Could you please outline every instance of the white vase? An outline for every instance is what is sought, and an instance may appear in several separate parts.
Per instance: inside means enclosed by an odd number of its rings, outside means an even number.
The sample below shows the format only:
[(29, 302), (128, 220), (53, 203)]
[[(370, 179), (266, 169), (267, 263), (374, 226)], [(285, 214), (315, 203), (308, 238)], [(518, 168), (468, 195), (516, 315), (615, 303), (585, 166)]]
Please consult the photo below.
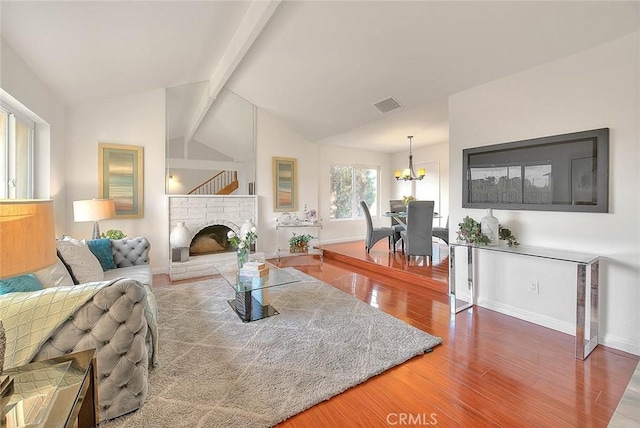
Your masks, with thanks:
[(481, 219), (481, 232), (487, 236), (490, 240), (489, 245), (498, 245), (499, 241), (499, 223), (497, 218), (493, 216), (491, 207), (487, 211), (486, 216)]
[(188, 228), (186, 227), (184, 222), (177, 222), (177, 225), (173, 229), (170, 234), (170, 241), (171, 247), (176, 248), (180, 248), (189, 247), (191, 243), (191, 234)]

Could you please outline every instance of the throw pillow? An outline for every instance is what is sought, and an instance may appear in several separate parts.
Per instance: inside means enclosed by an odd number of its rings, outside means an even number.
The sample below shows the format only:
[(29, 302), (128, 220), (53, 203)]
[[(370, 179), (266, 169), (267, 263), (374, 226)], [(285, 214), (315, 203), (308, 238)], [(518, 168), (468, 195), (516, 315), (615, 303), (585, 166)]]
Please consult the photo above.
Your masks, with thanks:
[(88, 282), (101, 281), (104, 279), (104, 273), (98, 260), (91, 252), (88, 247), (80, 241), (74, 240), (59, 240), (56, 244), (59, 252), (64, 263), (68, 265), (79, 283), (84, 283)]
[(47, 288), (61, 286), (71, 286), (75, 284), (63, 262), (56, 256), (56, 263), (52, 266), (33, 273), (41, 284), (43, 288)]
[(2, 280), (0, 280), (0, 294), (5, 294), (13, 292), (24, 292), (42, 290), (42, 286), (35, 276), (31, 274), (23, 275)]
[(87, 240), (86, 243), (90, 250), (98, 260), (104, 272), (116, 268), (112, 252), (111, 239), (104, 239), (97, 239)]

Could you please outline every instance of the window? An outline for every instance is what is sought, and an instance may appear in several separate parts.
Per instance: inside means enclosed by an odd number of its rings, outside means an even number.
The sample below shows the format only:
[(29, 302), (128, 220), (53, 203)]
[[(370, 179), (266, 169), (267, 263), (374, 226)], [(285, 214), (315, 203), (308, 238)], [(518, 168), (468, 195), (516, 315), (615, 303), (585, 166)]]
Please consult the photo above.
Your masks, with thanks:
[(347, 165), (331, 165), (330, 170), (330, 219), (346, 219), (364, 217), (360, 205), (360, 201), (365, 201), (369, 207), (371, 215), (377, 215), (378, 199), (378, 185), (379, 169), (370, 167)]
[(20, 114), (3, 105), (0, 108), (0, 178), (1, 182), (0, 189), (0, 198), (16, 199), (21, 198), (33, 198), (34, 190), (34, 170), (33, 166), (34, 160), (34, 142), (35, 124)]

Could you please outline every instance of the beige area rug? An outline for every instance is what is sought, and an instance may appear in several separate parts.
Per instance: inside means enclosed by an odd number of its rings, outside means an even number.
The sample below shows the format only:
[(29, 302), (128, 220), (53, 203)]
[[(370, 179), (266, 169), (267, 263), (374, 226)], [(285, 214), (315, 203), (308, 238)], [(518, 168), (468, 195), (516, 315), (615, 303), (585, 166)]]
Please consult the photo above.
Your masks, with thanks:
[(138, 411), (100, 425), (107, 427), (269, 427), (440, 344), (442, 340), (407, 324), (349, 295), (292, 268), (286, 269), (303, 281), (270, 289), (270, 302), (281, 314), (251, 323), (242, 323), (226, 301), (234, 297), (233, 289), (221, 278), (155, 289), (159, 308), (160, 348), (160, 368), (149, 375), (150, 390), (146, 403)]

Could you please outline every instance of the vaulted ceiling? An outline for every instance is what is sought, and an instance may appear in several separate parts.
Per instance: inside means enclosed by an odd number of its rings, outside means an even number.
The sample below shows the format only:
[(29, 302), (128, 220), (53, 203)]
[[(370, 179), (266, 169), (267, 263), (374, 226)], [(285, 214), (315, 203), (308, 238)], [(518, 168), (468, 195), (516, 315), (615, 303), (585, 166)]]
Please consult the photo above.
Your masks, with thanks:
[[(288, 123), (296, 132), (312, 141), (391, 152), (406, 150), (406, 135), (413, 134), (415, 146), (447, 141), (447, 97), (454, 93), (587, 49), (638, 30), (638, 2), (609, 1), (538, 1), (454, 2), (282, 1), (273, 14), (227, 80), (226, 87)], [(0, 2), (2, 36), (66, 105), (211, 79), (222, 62), (251, 3), (240, 1), (215, 1), (11, 2)], [(383, 115), (373, 104), (393, 96), (403, 107)]]

